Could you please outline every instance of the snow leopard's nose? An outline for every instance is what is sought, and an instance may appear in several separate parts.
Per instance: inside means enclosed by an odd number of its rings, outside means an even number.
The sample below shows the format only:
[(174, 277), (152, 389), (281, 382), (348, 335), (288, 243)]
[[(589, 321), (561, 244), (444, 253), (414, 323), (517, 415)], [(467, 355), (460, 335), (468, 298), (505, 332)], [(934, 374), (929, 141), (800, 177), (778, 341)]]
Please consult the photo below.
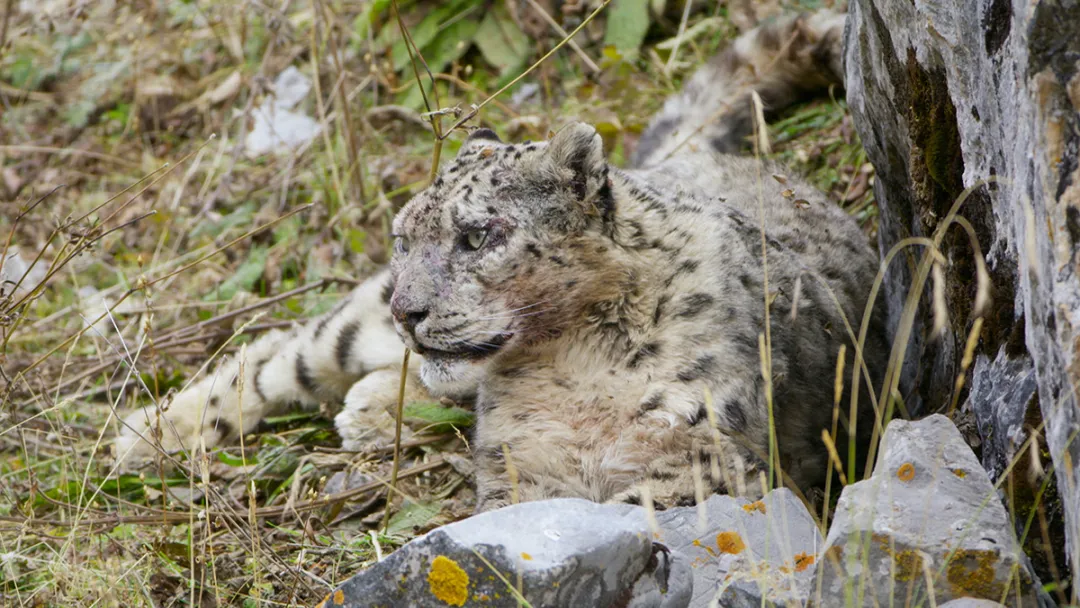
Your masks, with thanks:
[(391, 302), (391, 312), (394, 317), (401, 325), (406, 332), (415, 339), (415, 331), (417, 326), (426, 319), (429, 313), (428, 309), (418, 306), (410, 306), (406, 298), (394, 297)]
[(428, 315), (427, 309), (422, 311), (408, 312), (404, 314), (404, 317), (401, 322), (409, 332), (411, 334), (415, 337), (415, 329)]

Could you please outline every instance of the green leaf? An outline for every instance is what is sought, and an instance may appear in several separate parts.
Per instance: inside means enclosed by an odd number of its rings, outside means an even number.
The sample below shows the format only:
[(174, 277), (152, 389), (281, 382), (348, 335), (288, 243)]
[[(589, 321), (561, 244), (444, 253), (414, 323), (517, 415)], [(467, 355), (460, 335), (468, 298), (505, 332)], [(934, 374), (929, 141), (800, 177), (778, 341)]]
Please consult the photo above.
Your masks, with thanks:
[(263, 275), (268, 258), (269, 250), (263, 246), (256, 246), (249, 250), (248, 258), (241, 263), (237, 268), (234, 275), (225, 280), (217, 289), (213, 290), (205, 296), (203, 300), (229, 300), (239, 291), (250, 291)]
[(475, 419), (474, 413), (459, 407), (448, 407), (436, 402), (414, 402), (406, 405), (403, 412), (404, 416), (409, 422), (411, 426), (424, 426), (425, 430), (437, 433), (451, 432), (456, 428), (460, 429), (471, 427)]
[(529, 39), (510, 17), (503, 3), (496, 3), (482, 21), (474, 36), (474, 40), (485, 60), (499, 70), (500, 76), (516, 69), (524, 63), (530, 55), (531, 47)]
[(650, 24), (648, 9), (649, 0), (616, 0), (608, 13), (604, 42), (605, 46), (610, 45), (615, 47), (619, 54), (626, 58), (631, 59), (637, 56), (638, 50), (644, 39)]
[(392, 0), (374, 0), (366, 4), (365, 8), (356, 18), (353, 23), (353, 29), (355, 36), (355, 40), (365, 41), (368, 33), (374, 21), (384, 13), (392, 4)]
[[(456, 3), (452, 3), (432, 11), (417, 25), (408, 30), (415, 47), (420, 50), (426, 60), (430, 61), (426, 48), (437, 36), (440, 32), (440, 27), (443, 22), (447, 21), (453, 16), (457, 9)], [(384, 28), (384, 32), (391, 31), (395, 33), (397, 39), (391, 50), (391, 56), (392, 64), (395, 70), (401, 70), (409, 66), (410, 54), (404, 38), (401, 37), (398, 24), (394, 21), (390, 21)], [(433, 71), (437, 71), (434, 66), (431, 66)]]
[(208, 221), (197, 224), (190, 234), (190, 238), (198, 238), (205, 235), (215, 237), (235, 227), (246, 227), (251, 225), (256, 211), (256, 204), (252, 202), (246, 202), (236, 207), (229, 213), (216, 222)]
[(219, 461), (230, 467), (241, 467), (247, 465), (257, 464), (258, 461), (257, 456), (244, 458), (243, 456), (232, 454), (225, 450), (217, 452)]
[(387, 535), (394, 535), (406, 534), (410, 536), (414, 535), (414, 527), (420, 527), (426, 525), (440, 513), (441, 505), (436, 502), (416, 502), (406, 501), (398, 512), (391, 517), (387, 526)]
[[(471, 47), (473, 38), (480, 25), (477, 21), (462, 19), (444, 28), (422, 52), (425, 59), (432, 73), (441, 73), (449, 63), (459, 58)], [(419, 87), (412, 86), (401, 105), (416, 109), (422, 107), (423, 101)], [(426, 89), (431, 86), (425, 76), (424, 85)]]

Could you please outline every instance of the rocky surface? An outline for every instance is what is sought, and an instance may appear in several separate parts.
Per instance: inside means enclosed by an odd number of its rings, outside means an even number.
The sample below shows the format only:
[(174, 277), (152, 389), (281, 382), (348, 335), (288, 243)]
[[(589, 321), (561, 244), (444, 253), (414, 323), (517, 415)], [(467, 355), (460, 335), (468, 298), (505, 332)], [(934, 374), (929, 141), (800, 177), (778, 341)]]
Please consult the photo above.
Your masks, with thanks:
[(674, 508), (649, 517), (644, 508), (628, 505), (600, 505), (578, 499), (557, 499), (516, 505), (447, 525), (411, 542), (387, 558), (355, 576), (326, 598), (323, 607), (387, 605), (518, 606), (515, 589), (533, 606), (595, 606), (622, 605), (638, 608), (706, 608), (716, 598), (722, 607), (802, 605), (809, 595), (817, 552), (823, 541), (809, 512), (788, 489), (774, 490), (759, 502), (714, 495), (699, 507)]
[(438, 528), (357, 574), (328, 596), (320, 608), (389, 605), (444, 606), (518, 606), (518, 592), (533, 606), (621, 606), (637, 608), (735, 608), (795, 606), (931, 605), (974, 608), (1051, 605), (1014, 535), (1008, 516), (989, 477), (953, 423), (942, 415), (933, 415), (914, 422), (895, 420), (887, 427), (872, 477), (843, 488), (826, 541), (803, 503), (789, 489), (776, 489), (758, 501), (714, 495), (698, 506), (673, 508), (650, 515), (646, 508), (630, 505), (601, 505), (578, 499), (558, 499), (513, 505)]
[(887, 428), (872, 478), (847, 486), (840, 497), (821, 560), (823, 570), (820, 605), (921, 605), (932, 592), (938, 603), (965, 597), (1007, 601), (1010, 605), (1039, 606), (1038, 587), (991, 481), (954, 425), (945, 416), (933, 415), (917, 422), (895, 420)]
[[(966, 227), (953, 225), (939, 234), (941, 249), (947, 261), (945, 299), (950, 316), (943, 338), (930, 339), (928, 304), (924, 306), (906, 354), (902, 388), (906, 403), (913, 412), (930, 412), (949, 405), (973, 319), (977, 273), (972, 256), (986, 254), (994, 302), (985, 311), (969, 385), (973, 388), (966, 407), (974, 414), (982, 440), (982, 461), (996, 478), (1015, 457), (1025, 438), (1045, 420), (1045, 447), (1055, 466), (1058, 500), (1045, 500), (1052, 545), (1064, 562), (1062, 530), (1069, 536), (1067, 562), (1080, 575), (1080, 469), (1079, 410), (1075, 391), (1080, 382), (1080, 270), (1077, 266), (1080, 224), (1080, 2), (1059, 0), (968, 0), (960, 2), (873, 0), (852, 0), (846, 37), (847, 96), (857, 130), (877, 171), (875, 194), (880, 207), (880, 237), (883, 252), (909, 236), (933, 237), (964, 190), (990, 177), (999, 181), (976, 188), (959, 209), (978, 241), (978, 251), (971, 245)], [(913, 281), (917, 250), (909, 247), (890, 268), (884, 289), (891, 329), (896, 332), (906, 292)], [(1009, 497), (1022, 523), (1032, 506), (1023, 502), (1039, 485), (1018, 477), (1010, 482), (1016, 493)], [(1057, 509), (1065, 510), (1063, 525)]]
[(1002, 604), (994, 601), (971, 598), (963, 598), (954, 600), (939, 605), (939, 608), (1005, 608)]
[(810, 593), (817, 553), (823, 543), (816, 524), (804, 505), (789, 489), (777, 489), (758, 501), (714, 495), (699, 507), (674, 508), (655, 514), (660, 530), (658, 539), (670, 549), (689, 558), (693, 576), (693, 598), (690, 604), (693, 608), (706, 608), (714, 598), (719, 598), (719, 607), (761, 607), (763, 595), (767, 606), (802, 605)]
[(654, 599), (633, 604), (640, 608), (685, 606), (689, 602), (690, 578), (686, 563), (673, 563), (664, 550), (654, 544), (641, 508), (629, 505), (601, 505), (578, 499), (556, 499), (547, 501), (525, 503), (482, 514), (437, 529), (413, 541), (345, 583), (325, 600), (322, 607), (399, 606), (463, 606), (518, 607), (517, 591), (533, 606), (605, 606), (628, 602), (633, 596), (636, 583), (639, 595)]

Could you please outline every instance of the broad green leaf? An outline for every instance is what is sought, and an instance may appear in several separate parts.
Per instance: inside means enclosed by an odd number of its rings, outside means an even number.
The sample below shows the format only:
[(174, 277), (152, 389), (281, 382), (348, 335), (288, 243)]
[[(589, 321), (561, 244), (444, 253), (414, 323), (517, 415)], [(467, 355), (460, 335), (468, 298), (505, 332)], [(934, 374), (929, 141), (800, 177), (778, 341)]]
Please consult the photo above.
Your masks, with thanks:
[(357, 40), (366, 40), (368, 32), (375, 20), (391, 6), (393, 0), (373, 0), (365, 5), (364, 9), (356, 18), (353, 23), (353, 31)]
[(464, 18), (444, 27), (424, 50), (424, 57), (433, 73), (439, 73), (450, 63), (458, 59), (468, 50), (479, 27), (479, 23), (472, 19)]
[(387, 526), (387, 535), (414, 535), (414, 527), (424, 526), (439, 514), (442, 506), (435, 502), (416, 502), (406, 501), (398, 512), (391, 517)]
[(612, 45), (625, 58), (631, 59), (636, 57), (650, 24), (648, 9), (649, 0), (615, 0), (608, 12), (604, 42), (605, 46)]
[(485, 60), (498, 69), (500, 74), (505, 74), (523, 64), (530, 54), (531, 48), (529, 39), (510, 17), (503, 3), (496, 3), (482, 21), (474, 36), (474, 40)]
[(238, 206), (220, 220), (215, 222), (211, 221), (202, 222), (193, 228), (189, 237), (194, 239), (206, 235), (214, 237), (218, 236), (230, 229), (241, 226), (246, 227), (251, 225), (256, 211), (256, 204), (249, 201)]
[(237, 268), (234, 274), (205, 296), (203, 300), (229, 300), (239, 291), (250, 291), (262, 276), (265, 270), (269, 251), (266, 247), (257, 246), (250, 249), (248, 257)]
[(247, 465), (257, 464), (257, 456), (250, 456), (246, 458), (240, 455), (234, 455), (225, 450), (217, 452), (219, 461), (231, 467), (241, 467)]
[[(477, 21), (462, 19), (442, 29), (427, 47), (423, 49), (423, 55), (432, 73), (440, 73), (451, 62), (459, 58), (470, 48), (474, 36), (479, 26)], [(402, 104), (410, 108), (419, 109), (423, 104), (423, 98), (419, 87), (414, 86), (409, 89)], [(424, 81), (425, 88), (430, 87), (430, 83), (425, 76)]]
[(438, 433), (453, 431), (455, 427), (460, 429), (470, 427), (474, 423), (475, 415), (471, 412), (459, 407), (447, 407), (435, 402), (414, 402), (406, 405), (403, 412), (405, 418), (416, 425), (424, 425), (427, 431)]
[[(434, 73), (440, 71), (434, 64), (429, 47), (440, 34), (461, 20), (461, 12), (467, 8), (465, 0), (456, 0), (428, 13), (419, 24), (408, 30), (416, 48), (420, 49), (421, 53)], [(391, 59), (395, 70), (401, 70), (409, 66), (410, 55), (404, 39), (401, 37), (399, 27), (396, 21), (391, 21), (383, 28), (383, 32), (392, 31), (395, 41), (391, 50)]]

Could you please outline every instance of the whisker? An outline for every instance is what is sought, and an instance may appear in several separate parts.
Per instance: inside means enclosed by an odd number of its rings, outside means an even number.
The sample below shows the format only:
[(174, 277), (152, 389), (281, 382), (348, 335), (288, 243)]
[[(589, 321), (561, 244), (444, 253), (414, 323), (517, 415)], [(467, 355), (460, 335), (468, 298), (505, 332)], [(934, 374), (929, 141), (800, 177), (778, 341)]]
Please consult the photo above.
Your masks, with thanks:
[(543, 304), (547, 303), (551, 301), (549, 298), (548, 300), (544, 300), (525, 306), (508, 311), (505, 311), (511, 313), (530, 308)]
[(552, 307), (521, 314), (504, 314), (475, 318), (476, 321), (498, 320), (523, 318), (538, 315), (555, 309)]

